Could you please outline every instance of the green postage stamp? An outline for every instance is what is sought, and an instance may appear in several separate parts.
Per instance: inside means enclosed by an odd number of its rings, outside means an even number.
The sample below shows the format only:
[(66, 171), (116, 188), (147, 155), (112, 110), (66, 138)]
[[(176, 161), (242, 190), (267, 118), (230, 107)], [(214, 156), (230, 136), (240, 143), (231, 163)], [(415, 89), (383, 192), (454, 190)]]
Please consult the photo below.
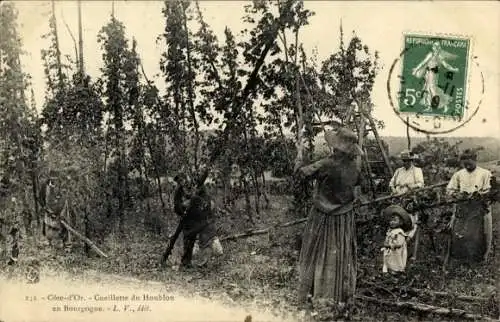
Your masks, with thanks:
[(404, 41), (405, 50), (402, 59), (402, 70), (399, 95), (399, 112), (456, 119), (463, 119), (466, 106), (469, 55), (471, 42), (469, 38), (419, 35), (415, 34), (404, 34)]

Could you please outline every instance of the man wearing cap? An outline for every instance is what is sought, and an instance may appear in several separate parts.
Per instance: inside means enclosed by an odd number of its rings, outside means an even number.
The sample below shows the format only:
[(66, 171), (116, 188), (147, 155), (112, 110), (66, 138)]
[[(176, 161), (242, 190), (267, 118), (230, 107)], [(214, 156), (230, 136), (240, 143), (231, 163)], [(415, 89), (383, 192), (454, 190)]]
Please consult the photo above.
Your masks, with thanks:
[(413, 164), (413, 155), (410, 151), (406, 150), (400, 153), (400, 157), (403, 163), (403, 167), (398, 168), (391, 179), (389, 184), (392, 194), (402, 194), (407, 192), (413, 189), (422, 188), (424, 185), (424, 180), (422, 170), (421, 168), (417, 167)]
[[(467, 257), (470, 259), (487, 259), (491, 250), (492, 238), (492, 223), (491, 206), (487, 205), (484, 201), (471, 201), (466, 203), (456, 204), (450, 223), (453, 232), (451, 252), (456, 257)], [(467, 148), (463, 153), (460, 158), (464, 168), (454, 173), (450, 181), (447, 186), (447, 192), (449, 196), (455, 193), (465, 193), (469, 194), (476, 193), (483, 194), (488, 193), (491, 187), (490, 181), (492, 176), (490, 171), (477, 166), (477, 153)]]
[(339, 304), (353, 301), (356, 283), (356, 245), (355, 222), (353, 207), (359, 197), (360, 165), (355, 158), (363, 153), (357, 142), (357, 137), (355, 133), (342, 127), (338, 132), (325, 131), (325, 140), (333, 151), (332, 155), (307, 166), (300, 167), (295, 171), (304, 179), (316, 179), (313, 203), (305, 229), (299, 259), (299, 287), (298, 294), (300, 305), (307, 305), (307, 301), (310, 295), (315, 299), (322, 298), (332, 299)]
[[(400, 158), (403, 163), (403, 167), (398, 168), (391, 179), (389, 184), (392, 194), (396, 195), (403, 194), (415, 189), (422, 188), (424, 185), (424, 180), (422, 170), (421, 168), (417, 167), (413, 164), (414, 156), (412, 152), (408, 150), (405, 150), (400, 153)], [(408, 237), (411, 238), (416, 237), (415, 247), (412, 256), (415, 260), (418, 244), (418, 237), (417, 233), (418, 223), (418, 214), (410, 214), (413, 223), (413, 227), (412, 231), (408, 232)], [(407, 207), (404, 204), (403, 207)]]

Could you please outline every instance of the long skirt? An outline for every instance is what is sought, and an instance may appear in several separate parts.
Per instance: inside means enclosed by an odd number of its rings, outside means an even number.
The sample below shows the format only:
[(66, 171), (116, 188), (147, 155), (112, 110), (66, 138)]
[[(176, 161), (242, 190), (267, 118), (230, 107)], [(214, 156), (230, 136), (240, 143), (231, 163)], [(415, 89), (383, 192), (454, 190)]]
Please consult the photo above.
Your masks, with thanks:
[(471, 201), (457, 206), (456, 220), (454, 225), (452, 238), (451, 251), (451, 256), (457, 259), (475, 262), (481, 261), (486, 251), (486, 242), (484, 226), (484, 216), (490, 211), (479, 201)]
[(312, 294), (314, 299), (323, 298), (333, 299), (337, 303), (341, 302), (346, 303), (353, 299), (356, 285), (356, 251), (355, 218), (352, 210), (339, 214), (324, 214), (312, 206), (303, 237), (303, 243), (299, 258), (299, 302), (303, 304), (307, 301), (308, 294)]

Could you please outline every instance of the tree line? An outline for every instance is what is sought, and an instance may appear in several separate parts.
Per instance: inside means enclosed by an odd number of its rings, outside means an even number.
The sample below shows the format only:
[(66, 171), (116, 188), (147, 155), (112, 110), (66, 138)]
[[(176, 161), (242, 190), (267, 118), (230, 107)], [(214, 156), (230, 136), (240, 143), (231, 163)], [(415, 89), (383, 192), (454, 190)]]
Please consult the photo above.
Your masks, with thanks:
[[(41, 179), (56, 170), (84, 220), (110, 223), (99, 229), (110, 230), (116, 222), (122, 233), (125, 213), (137, 201), (156, 194), (165, 215), (169, 212), (163, 179), (178, 172), (196, 175), (206, 164), (215, 163), (214, 179), (222, 190), (226, 201), (230, 202), (234, 184), (231, 179), (237, 173), (236, 181), (249, 214), (260, 211), (261, 195), (266, 199), (263, 187), (266, 183), (264, 172), (271, 171), (278, 177), (291, 178), (297, 158), (314, 159), (314, 139), (326, 124), (347, 126), (359, 133), (365, 133), (360, 117), (352, 117), (355, 103), (364, 101), (372, 112), (370, 95), (379, 69), (377, 51), (373, 52), (354, 34), (347, 40), (340, 24), (339, 47), (321, 62), (315, 51), (303, 46), (300, 33), (309, 23), (314, 14), (303, 1), (293, 0), (255, 1), (245, 5), (242, 30), (225, 29), (221, 40), (206, 23), (199, 1), (165, 1), (163, 7), (164, 31), (157, 37), (164, 49), (158, 65), (165, 90), (160, 90), (145, 72), (137, 49), (141, 46), (113, 12), (94, 40), (100, 45), (103, 61), (99, 77), (92, 77), (85, 72), (82, 46), (70, 32), (75, 48), (74, 53), (62, 53), (59, 45), (60, 33), (53, 3), (47, 32), (48, 47), (41, 49), (45, 75), (45, 98), (41, 108), (36, 106), (28, 75), (23, 72), (20, 59), (24, 51), (18, 29), (17, 12), (12, 2), (1, 3), (0, 38), (0, 56), (2, 143), (2, 197), (24, 194), (39, 221), (37, 198)], [(307, 197), (310, 188), (294, 182), (297, 209)], [(376, 120), (378, 128), (384, 126), (382, 121)], [(204, 131), (207, 126), (215, 130)]]

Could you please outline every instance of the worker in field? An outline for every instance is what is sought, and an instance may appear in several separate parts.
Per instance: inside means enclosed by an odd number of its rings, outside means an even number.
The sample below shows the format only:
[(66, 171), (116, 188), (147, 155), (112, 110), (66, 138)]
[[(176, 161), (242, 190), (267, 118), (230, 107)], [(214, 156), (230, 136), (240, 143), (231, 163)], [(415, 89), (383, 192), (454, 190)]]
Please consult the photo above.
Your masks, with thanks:
[(186, 268), (192, 266), (193, 255), (196, 242), (198, 241), (199, 249), (196, 253), (198, 259), (195, 264), (200, 267), (208, 263), (209, 256), (213, 253), (219, 256), (223, 254), (223, 249), (218, 237), (214, 221), (214, 217), (213, 202), (211, 198), (211, 192), (205, 183), (209, 170), (205, 170), (196, 183), (196, 185), (191, 194), (184, 192), (181, 198), (179, 192), (175, 201), (183, 203), (175, 210), (185, 218), (183, 225), (183, 253), (181, 261), (182, 267)]
[[(410, 150), (405, 150), (400, 153), (399, 157), (403, 163), (403, 166), (397, 169), (394, 174), (389, 183), (390, 190), (392, 194), (397, 195), (404, 194), (416, 189), (423, 188), (424, 186), (424, 181), (422, 169), (414, 164), (415, 156)], [(412, 231), (406, 232), (408, 235), (408, 239), (412, 239), (415, 235), (415, 241), (412, 255), (412, 259), (416, 259), (419, 237), (417, 233), (419, 222), (419, 213), (412, 213), (409, 204), (415, 201), (412, 197), (402, 199), (400, 206), (409, 211), (412, 221)]]
[[(492, 222), (491, 207), (485, 200), (472, 200), (464, 203), (455, 204), (453, 214), (451, 218), (449, 226), (452, 231), (452, 237), (450, 253), (452, 257), (465, 259), (473, 261), (487, 260), (491, 250), (492, 238)], [(477, 153), (469, 149), (464, 151), (460, 158), (463, 168), (454, 173), (447, 186), (447, 191), (448, 195), (458, 194), (471, 194), (475, 193), (482, 194), (488, 193), (491, 187), (491, 179), (492, 175), (490, 171), (477, 166)]]
[(39, 202), (44, 216), (42, 224), (42, 234), (47, 240), (49, 245), (58, 245), (62, 240), (62, 247), (67, 248), (70, 246), (69, 234), (65, 227), (61, 224), (60, 220), (62, 219), (61, 214), (64, 207), (65, 198), (63, 190), (62, 183), (58, 178), (64, 174), (57, 171), (51, 170), (47, 179), (42, 183), (38, 202)]
[(360, 166), (355, 158), (363, 153), (357, 142), (357, 135), (344, 127), (335, 132), (325, 131), (325, 140), (334, 153), (330, 156), (306, 166), (298, 167), (295, 173), (304, 179), (317, 179), (313, 200), (313, 205), (304, 231), (298, 266), (299, 276), (299, 283), (298, 297), (301, 306), (307, 307), (309, 300), (324, 299), (333, 300), (341, 308), (353, 301), (356, 284), (356, 241), (354, 207), (359, 200)]
[(424, 187), (424, 181), (422, 169), (414, 165), (414, 157), (413, 153), (408, 150), (406, 150), (400, 153), (400, 158), (403, 163), (403, 167), (398, 168), (395, 172), (389, 183), (389, 186), (392, 194), (401, 194), (406, 193), (411, 190), (420, 188)]
[(21, 236), (19, 228), (16, 225), (11, 228), (9, 232), (10, 238), (10, 243), (9, 241), (10, 247), (10, 256), (7, 264), (9, 265), (13, 265), (17, 263), (19, 255), (20, 247), (19, 245), (20, 243)]
[[(189, 199), (191, 198), (190, 191), (191, 190), (188, 186), (189, 178), (183, 173), (178, 173), (174, 178), (174, 182), (176, 183), (176, 187), (174, 193), (174, 210), (176, 214), (180, 217), (185, 216), (189, 203)], [(193, 246), (189, 237), (186, 231), (183, 235), (183, 249), (184, 253), (183, 258), (183, 265), (188, 266), (190, 265), (193, 251)]]

